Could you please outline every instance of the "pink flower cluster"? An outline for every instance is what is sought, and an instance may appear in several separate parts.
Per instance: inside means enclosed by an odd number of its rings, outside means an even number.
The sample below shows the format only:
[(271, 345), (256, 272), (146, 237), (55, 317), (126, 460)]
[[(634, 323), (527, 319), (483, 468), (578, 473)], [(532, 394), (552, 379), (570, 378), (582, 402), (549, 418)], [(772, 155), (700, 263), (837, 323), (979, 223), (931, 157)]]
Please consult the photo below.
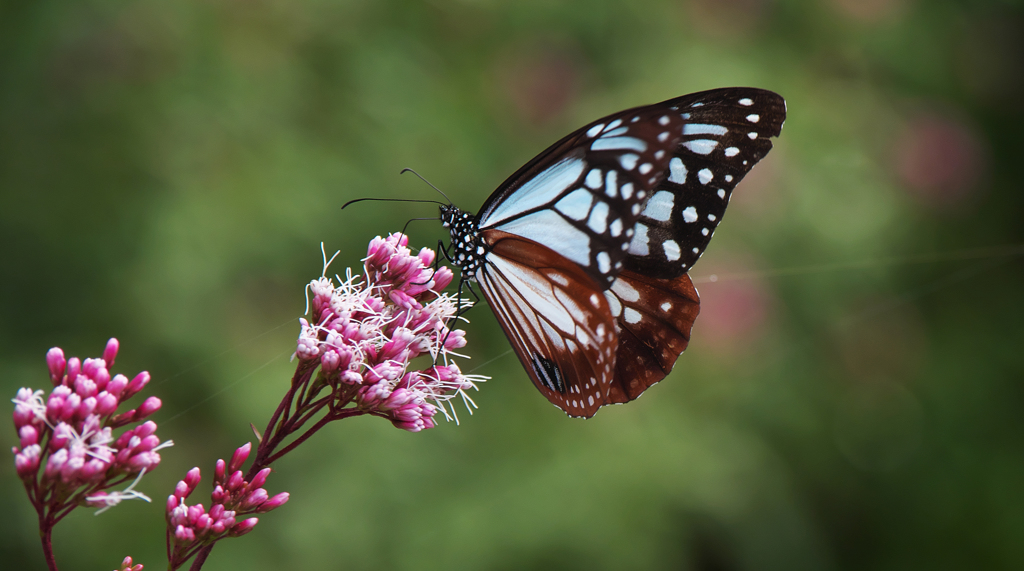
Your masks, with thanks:
[(57, 519), (67, 514), (61, 510), (79, 505), (112, 506), (127, 498), (146, 498), (141, 494), (131, 490), (134, 484), (123, 492), (106, 492), (105, 489), (152, 470), (160, 463), (159, 449), (173, 444), (169, 441), (162, 444), (155, 433), (157, 425), (149, 420), (130, 429), (115, 438), (112, 430), (144, 419), (161, 408), (160, 398), (150, 397), (136, 408), (117, 414), (120, 405), (141, 391), (150, 380), (149, 372), (141, 372), (131, 380), (120, 374), (112, 377), (109, 371), (120, 347), (116, 339), (110, 339), (101, 358), (80, 360), (75, 357), (66, 360), (60, 348), (51, 348), (45, 357), (54, 387), (45, 400), (43, 390), (20, 389), (15, 400), (14, 421), (21, 445), (13, 448), (16, 469), (38, 510), (45, 511)]
[[(356, 407), (370, 414), (386, 417), (397, 427), (413, 432), (435, 427), (434, 416), (440, 410), (446, 417), (451, 416), (444, 404), (460, 394), (468, 405), (474, 405), (465, 392), (486, 378), (462, 373), (457, 365), (449, 361), (449, 355), (466, 344), (464, 330), (451, 330), (448, 323), (456, 317), (461, 299), (439, 292), (451, 283), (454, 274), (446, 266), (432, 271), (436, 253), (426, 247), (414, 256), (407, 246), (408, 238), (396, 232), (385, 239), (378, 237), (371, 241), (364, 263), (365, 275), (335, 281), (325, 276), (310, 283), (312, 312), (310, 321), (302, 320), (296, 355), (301, 361), (320, 366), (320, 376), (340, 394), (344, 405), (353, 400)], [(412, 369), (411, 360), (426, 354), (436, 363), (421, 369)]]
[(242, 536), (252, 530), (258, 522), (258, 518), (252, 517), (238, 521), (243, 516), (271, 511), (287, 502), (290, 496), (286, 491), (269, 498), (267, 491), (262, 487), (272, 469), (268, 468), (261, 469), (248, 483), (239, 469), (248, 457), (251, 449), (251, 443), (247, 443), (235, 451), (229, 463), (220, 458), (216, 464), (210, 511), (206, 511), (202, 504), (187, 505), (185, 500), (195, 489), (201, 479), (200, 469), (196, 467), (188, 472), (184, 480), (178, 482), (172, 495), (168, 497), (166, 508), (168, 555), (172, 570), (193, 556), (197, 550), (222, 538)]

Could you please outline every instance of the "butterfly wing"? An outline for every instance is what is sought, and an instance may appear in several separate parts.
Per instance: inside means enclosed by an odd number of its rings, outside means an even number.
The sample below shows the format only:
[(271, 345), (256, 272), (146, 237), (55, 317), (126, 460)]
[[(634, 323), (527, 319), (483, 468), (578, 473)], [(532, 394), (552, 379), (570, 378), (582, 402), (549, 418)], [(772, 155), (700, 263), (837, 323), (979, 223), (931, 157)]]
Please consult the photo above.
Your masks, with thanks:
[(604, 292), (614, 318), (618, 343), (615, 353), (615, 374), (608, 391), (608, 403), (624, 403), (639, 397), (646, 389), (663, 379), (672, 369), (677, 358), (687, 347), (691, 328), (699, 312), (699, 295), (687, 275), (669, 279), (652, 278), (625, 269), (620, 273), (610, 289)]
[(644, 205), (624, 262), (624, 268), (606, 294), (614, 316), (619, 343), (616, 353), (615, 379), (610, 388), (609, 402), (628, 402), (665, 377), (688, 344), (690, 330), (699, 310), (699, 296), (686, 273), (703, 253), (723, 215), (734, 187), (772, 147), (771, 137), (779, 136), (786, 116), (786, 102), (774, 92), (749, 88), (726, 88), (688, 95), (668, 102), (679, 111), (685, 120), (682, 137), (673, 153), (667, 172)]
[(644, 205), (624, 262), (624, 268), (649, 277), (670, 278), (685, 274), (702, 255), (722, 218), (734, 188), (759, 160), (773, 148), (771, 138), (779, 135), (786, 117), (786, 103), (780, 96), (770, 91), (750, 88), (727, 88), (693, 94), (669, 101), (685, 120), (682, 137), (673, 151), (667, 170)]
[(476, 278), (521, 362), (538, 390), (553, 403), (571, 416), (590, 417), (607, 401), (614, 363), (614, 351), (617, 345), (613, 321), (607, 300), (593, 279), (578, 265), (571, 262), (551, 249), (530, 240), (491, 229), (482, 233), (491, 249), (488, 263), (480, 266)]
[(684, 120), (680, 114), (661, 106), (649, 106), (615, 114), (582, 128), (551, 147), (510, 177), (484, 205), (479, 216), (479, 227), (482, 231), (497, 230), (527, 238), (550, 248), (579, 266), (604, 288), (609, 286), (622, 266), (643, 202), (657, 183), (663, 179), (672, 153), (681, 137)]

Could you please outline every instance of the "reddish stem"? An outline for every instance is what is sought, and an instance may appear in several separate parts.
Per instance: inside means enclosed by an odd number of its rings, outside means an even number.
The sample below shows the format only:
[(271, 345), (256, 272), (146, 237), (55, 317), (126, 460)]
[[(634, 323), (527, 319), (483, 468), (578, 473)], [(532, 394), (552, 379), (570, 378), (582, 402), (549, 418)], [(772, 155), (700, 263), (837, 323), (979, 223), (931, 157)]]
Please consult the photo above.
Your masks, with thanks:
[[(313, 402), (313, 395), (305, 394), (317, 366), (305, 367), (300, 364), (293, 376), (290, 388), (271, 417), (245, 479), (251, 481), (260, 470), (266, 468), (305, 441), (331, 421), (360, 415), (366, 412), (356, 408), (352, 408), (330, 411), (321, 419), (282, 449), (274, 452), (287, 438), (296, 432), (317, 412), (330, 402), (331, 396)], [(214, 542), (199, 549), (196, 553), (189, 571), (199, 571), (217, 543)], [(311, 399), (294, 408), (296, 395), (300, 395), (300, 401)]]
[(43, 516), (41, 512), (40, 517), (40, 534), (42, 543), (42, 547), (47, 566), (50, 571), (57, 571), (58, 569), (55, 559), (52, 544), (52, 531), (54, 523), (49, 516)]

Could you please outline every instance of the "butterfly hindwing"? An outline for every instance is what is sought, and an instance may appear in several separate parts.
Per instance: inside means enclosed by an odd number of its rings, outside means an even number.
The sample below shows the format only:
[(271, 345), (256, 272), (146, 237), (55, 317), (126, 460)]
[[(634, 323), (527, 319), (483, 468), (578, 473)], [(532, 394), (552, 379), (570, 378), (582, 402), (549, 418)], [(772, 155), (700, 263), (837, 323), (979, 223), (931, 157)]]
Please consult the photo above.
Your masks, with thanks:
[(476, 278), (525, 369), (539, 391), (571, 416), (590, 417), (607, 402), (609, 386), (613, 375), (614, 353), (617, 343), (614, 323), (605, 296), (586, 272), (551, 249), (530, 240), (495, 230), (481, 232), (491, 249), (492, 259), (478, 270)]
[(609, 403), (623, 403), (635, 399), (645, 390), (665, 377), (688, 344), (691, 328), (699, 312), (699, 296), (687, 275), (669, 279), (660, 279), (644, 276), (628, 270), (620, 273), (610, 289), (604, 292), (615, 320), (618, 340), (614, 379), (609, 388)]

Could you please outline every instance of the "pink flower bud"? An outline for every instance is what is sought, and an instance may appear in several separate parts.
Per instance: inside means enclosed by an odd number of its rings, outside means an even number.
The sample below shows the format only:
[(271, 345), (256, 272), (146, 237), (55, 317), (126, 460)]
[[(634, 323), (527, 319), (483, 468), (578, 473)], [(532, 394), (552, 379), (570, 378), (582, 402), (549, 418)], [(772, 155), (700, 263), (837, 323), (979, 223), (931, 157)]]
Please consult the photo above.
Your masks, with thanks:
[(78, 408), (75, 413), (76, 418), (85, 418), (92, 415), (97, 406), (97, 399), (91, 396), (84, 399)]
[(129, 459), (127, 463), (130, 470), (134, 473), (145, 469), (148, 471), (158, 465), (161, 459), (159, 453), (148, 451), (136, 454)]
[[(165, 510), (168, 515), (172, 514), (179, 505), (181, 495), (180, 497), (178, 494), (178, 490), (176, 485), (176, 489), (174, 494), (168, 496)], [(179, 485), (183, 484), (183, 482), (179, 482)]]
[(190, 543), (194, 541), (195, 537), (194, 533), (191, 529), (186, 527), (180, 524), (175, 530), (175, 539), (180, 543)]
[(147, 421), (134, 429), (134, 433), (136, 437), (143, 438), (150, 435), (155, 433), (157, 426), (153, 421)]
[(35, 427), (28, 425), (24, 425), (18, 430), (21, 448), (25, 448), (38, 443), (38, 432)]
[(152, 414), (162, 407), (162, 400), (155, 396), (151, 396), (145, 400), (141, 406), (137, 410), (137, 414), (136, 419), (138, 420), (146, 417)]
[(107, 392), (116, 397), (120, 398), (124, 390), (128, 385), (129, 382), (126, 376), (119, 374), (114, 376), (112, 380), (107, 385), (105, 388)]
[(57, 478), (61, 472), (68, 460), (68, 452), (66, 448), (60, 448), (60, 449), (51, 454), (48, 460), (44, 473), (45, 478), (53, 480)]
[(150, 380), (150, 374), (146, 371), (142, 371), (134, 377), (126, 389), (125, 394), (122, 398), (126, 399), (142, 390)]
[(337, 352), (330, 350), (326, 350), (321, 355), (321, 367), (326, 372), (333, 372), (339, 367), (340, 361), (340, 357)]
[(211, 494), (211, 498), (213, 502), (217, 505), (221, 505), (223, 501), (227, 498), (228, 494), (221, 485), (217, 485), (214, 489)]
[(141, 439), (139, 443), (133, 448), (135, 452), (149, 451), (155, 448), (161, 444), (159, 438), (155, 435), (151, 435)]
[(241, 488), (244, 484), (244, 479), (242, 473), (239, 471), (235, 471), (231, 476), (228, 481), (226, 486), (229, 491), (233, 492)]
[(102, 416), (107, 416), (115, 412), (119, 403), (118, 398), (106, 391), (97, 394), (96, 401), (95, 413)]
[(235, 451), (227, 468), (227, 470), (233, 472), (239, 469), (245, 461), (249, 455), (251, 450), (251, 442), (248, 442)]
[(94, 480), (102, 478), (105, 475), (109, 465), (108, 463), (96, 458), (93, 458), (86, 461), (79, 471), (79, 477), (85, 480)]
[(213, 524), (213, 520), (211, 518), (209, 514), (201, 514), (197, 519), (194, 528), (198, 531), (202, 532), (209, 528)]
[(119, 341), (115, 338), (110, 338), (103, 353), (103, 359), (108, 369), (113, 367), (115, 358), (119, 349)]
[(76, 357), (68, 358), (63, 385), (68, 386), (81, 373), (81, 363), (80, 359)]
[(195, 488), (201, 480), (201, 472), (198, 467), (194, 467), (187, 473), (184, 481), (187, 486), (189, 491), (185, 495), (186, 498)]
[(217, 503), (212, 505), (209, 513), (211, 517), (215, 520), (221, 520), (225, 512), (225, 507), (221, 503)]
[(271, 471), (271, 468), (264, 468), (259, 471), (253, 478), (251, 482), (249, 482), (248, 487), (250, 489), (261, 488), (264, 484)]
[(435, 272), (433, 277), (434, 285), (432, 289), (436, 291), (441, 291), (448, 287), (453, 280), (454, 276), (453, 272), (447, 267), (441, 267)]
[(65, 403), (65, 399), (72, 393), (71, 389), (63, 385), (55, 388), (48, 397), (47, 404), (47, 417), (52, 420), (59, 421)]
[(193, 506), (189, 506), (188, 511), (188, 521), (192, 523), (196, 522), (200, 516), (204, 514), (205, 512), (204, 506), (202, 504), (198, 504)]
[(380, 409), (385, 411), (397, 409), (406, 405), (416, 398), (415, 393), (405, 388), (395, 389), (391, 394), (384, 402), (379, 405)]
[(64, 375), (67, 363), (64, 356), (62, 349), (58, 347), (53, 347), (46, 353), (46, 360), (50, 375), (51, 380), (54, 386), (60, 385)]
[(226, 464), (223, 459), (218, 459), (215, 466), (215, 473), (214, 482), (223, 482), (224, 478), (226, 474)]
[(81, 403), (81, 398), (77, 393), (72, 393), (65, 398), (63, 405), (57, 416), (62, 420), (67, 421), (72, 419), (76, 410)]
[(357, 372), (350, 370), (345, 370), (340, 377), (341, 382), (349, 385), (354, 386), (362, 384), (364, 380), (362, 376)]
[(398, 306), (407, 309), (413, 309), (417, 307), (418, 303), (415, 299), (404, 292), (399, 290), (392, 290), (388, 295), (391, 300)]
[(251, 531), (258, 524), (258, 518), (251, 517), (236, 525), (231, 530), (231, 535), (237, 537), (245, 534)]
[(41, 448), (37, 443), (24, 448), (21, 452), (16, 454), (15, 462), (17, 474), (21, 477), (34, 476), (38, 469), (41, 458)]
[(243, 500), (240, 507), (244, 510), (248, 510), (259, 506), (264, 502), (268, 500), (269, 495), (265, 489), (261, 488), (257, 488), (247, 495)]
[(288, 501), (290, 496), (288, 492), (282, 492), (277, 494), (260, 505), (257, 511), (260, 513), (266, 513), (282, 505)]

